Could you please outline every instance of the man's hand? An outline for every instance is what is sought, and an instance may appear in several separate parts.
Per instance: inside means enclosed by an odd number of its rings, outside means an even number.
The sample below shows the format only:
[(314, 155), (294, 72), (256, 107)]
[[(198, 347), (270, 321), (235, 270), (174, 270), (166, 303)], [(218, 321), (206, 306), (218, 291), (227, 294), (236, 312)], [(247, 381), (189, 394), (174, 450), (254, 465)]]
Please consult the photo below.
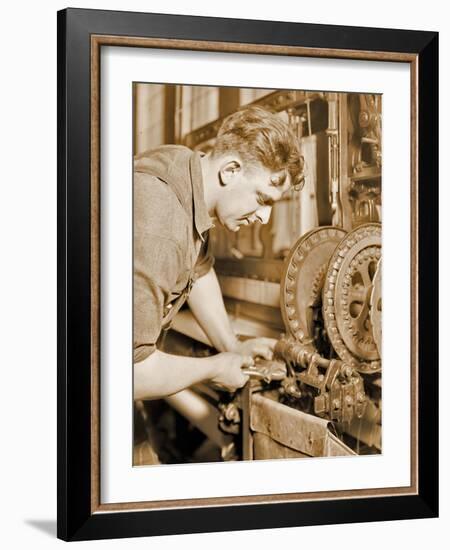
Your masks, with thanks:
[(232, 392), (245, 385), (249, 377), (243, 373), (241, 369), (255, 364), (251, 356), (244, 356), (239, 353), (223, 352), (209, 358), (214, 364), (215, 375), (209, 380), (214, 384), (222, 389)]
[(260, 338), (255, 338), (246, 340), (238, 343), (237, 346), (236, 351), (241, 354), (247, 356), (256, 357), (260, 357), (267, 360), (271, 360), (273, 357), (273, 350), (276, 343), (276, 339), (262, 337)]

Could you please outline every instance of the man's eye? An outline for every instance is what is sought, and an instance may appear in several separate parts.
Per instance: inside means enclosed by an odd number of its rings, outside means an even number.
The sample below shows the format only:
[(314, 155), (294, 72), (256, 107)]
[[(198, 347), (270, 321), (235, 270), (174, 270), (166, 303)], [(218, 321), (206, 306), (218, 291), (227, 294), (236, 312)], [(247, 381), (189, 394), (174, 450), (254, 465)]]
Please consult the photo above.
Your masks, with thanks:
[(269, 196), (262, 193), (258, 193), (257, 198), (257, 202), (262, 206), (271, 206), (275, 203), (274, 202), (273, 198)]

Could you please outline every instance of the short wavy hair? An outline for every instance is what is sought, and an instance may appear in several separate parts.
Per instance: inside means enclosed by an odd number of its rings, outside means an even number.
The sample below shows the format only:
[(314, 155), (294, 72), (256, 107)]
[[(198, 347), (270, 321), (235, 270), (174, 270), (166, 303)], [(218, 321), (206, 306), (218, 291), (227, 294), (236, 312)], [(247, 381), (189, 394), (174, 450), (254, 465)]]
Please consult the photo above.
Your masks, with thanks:
[(300, 152), (299, 141), (289, 126), (277, 115), (261, 107), (255, 106), (242, 108), (226, 117), (219, 129), (212, 153), (215, 157), (231, 152), (237, 152), (243, 160), (251, 164), (257, 162), (274, 172), (286, 170), (290, 177), (291, 185), (301, 189), (304, 183), (304, 159)]

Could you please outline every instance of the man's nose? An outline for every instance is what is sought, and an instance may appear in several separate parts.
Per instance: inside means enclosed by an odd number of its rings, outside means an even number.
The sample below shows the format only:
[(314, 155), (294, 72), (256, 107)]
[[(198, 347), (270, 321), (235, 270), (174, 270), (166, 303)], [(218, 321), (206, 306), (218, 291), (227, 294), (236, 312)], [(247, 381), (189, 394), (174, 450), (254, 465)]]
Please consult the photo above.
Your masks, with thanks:
[(258, 219), (261, 224), (267, 224), (270, 218), (272, 207), (270, 206), (265, 206), (258, 208), (258, 209), (255, 213), (256, 218)]

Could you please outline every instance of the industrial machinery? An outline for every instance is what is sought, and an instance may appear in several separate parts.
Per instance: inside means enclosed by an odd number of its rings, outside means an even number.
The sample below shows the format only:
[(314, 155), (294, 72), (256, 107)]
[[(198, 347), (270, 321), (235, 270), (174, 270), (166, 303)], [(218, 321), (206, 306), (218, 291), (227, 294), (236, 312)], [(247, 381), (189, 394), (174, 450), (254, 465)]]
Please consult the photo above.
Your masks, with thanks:
[[(248, 414), (249, 433), (244, 433), (244, 439), (252, 437), (250, 431), (261, 432), (293, 451), (297, 448), (303, 455), (305, 440), (293, 445), (293, 430), (308, 424), (307, 415), (325, 419), (319, 440), (331, 425), (343, 444), (333, 454), (376, 452), (381, 451), (381, 347), (381, 226), (377, 222), (363, 225), (348, 233), (337, 227), (323, 227), (310, 231), (296, 242), (287, 259), (280, 287), (281, 310), (287, 333), (276, 342), (273, 361), (261, 361), (246, 372), (252, 377), (247, 392), (248, 403), (245, 408), (241, 394), (234, 400), (220, 403), (220, 420), (223, 431), (237, 432), (236, 426), (243, 414)], [(290, 428), (279, 431), (274, 417), (290, 417)], [(260, 420), (252, 423), (252, 410), (255, 406), (266, 419), (266, 426), (260, 427)], [(265, 443), (262, 458), (274, 458), (278, 451)], [(302, 413), (298, 418), (286, 407)], [(252, 447), (248, 440), (243, 449)], [(253, 452), (246, 458), (255, 458)]]

